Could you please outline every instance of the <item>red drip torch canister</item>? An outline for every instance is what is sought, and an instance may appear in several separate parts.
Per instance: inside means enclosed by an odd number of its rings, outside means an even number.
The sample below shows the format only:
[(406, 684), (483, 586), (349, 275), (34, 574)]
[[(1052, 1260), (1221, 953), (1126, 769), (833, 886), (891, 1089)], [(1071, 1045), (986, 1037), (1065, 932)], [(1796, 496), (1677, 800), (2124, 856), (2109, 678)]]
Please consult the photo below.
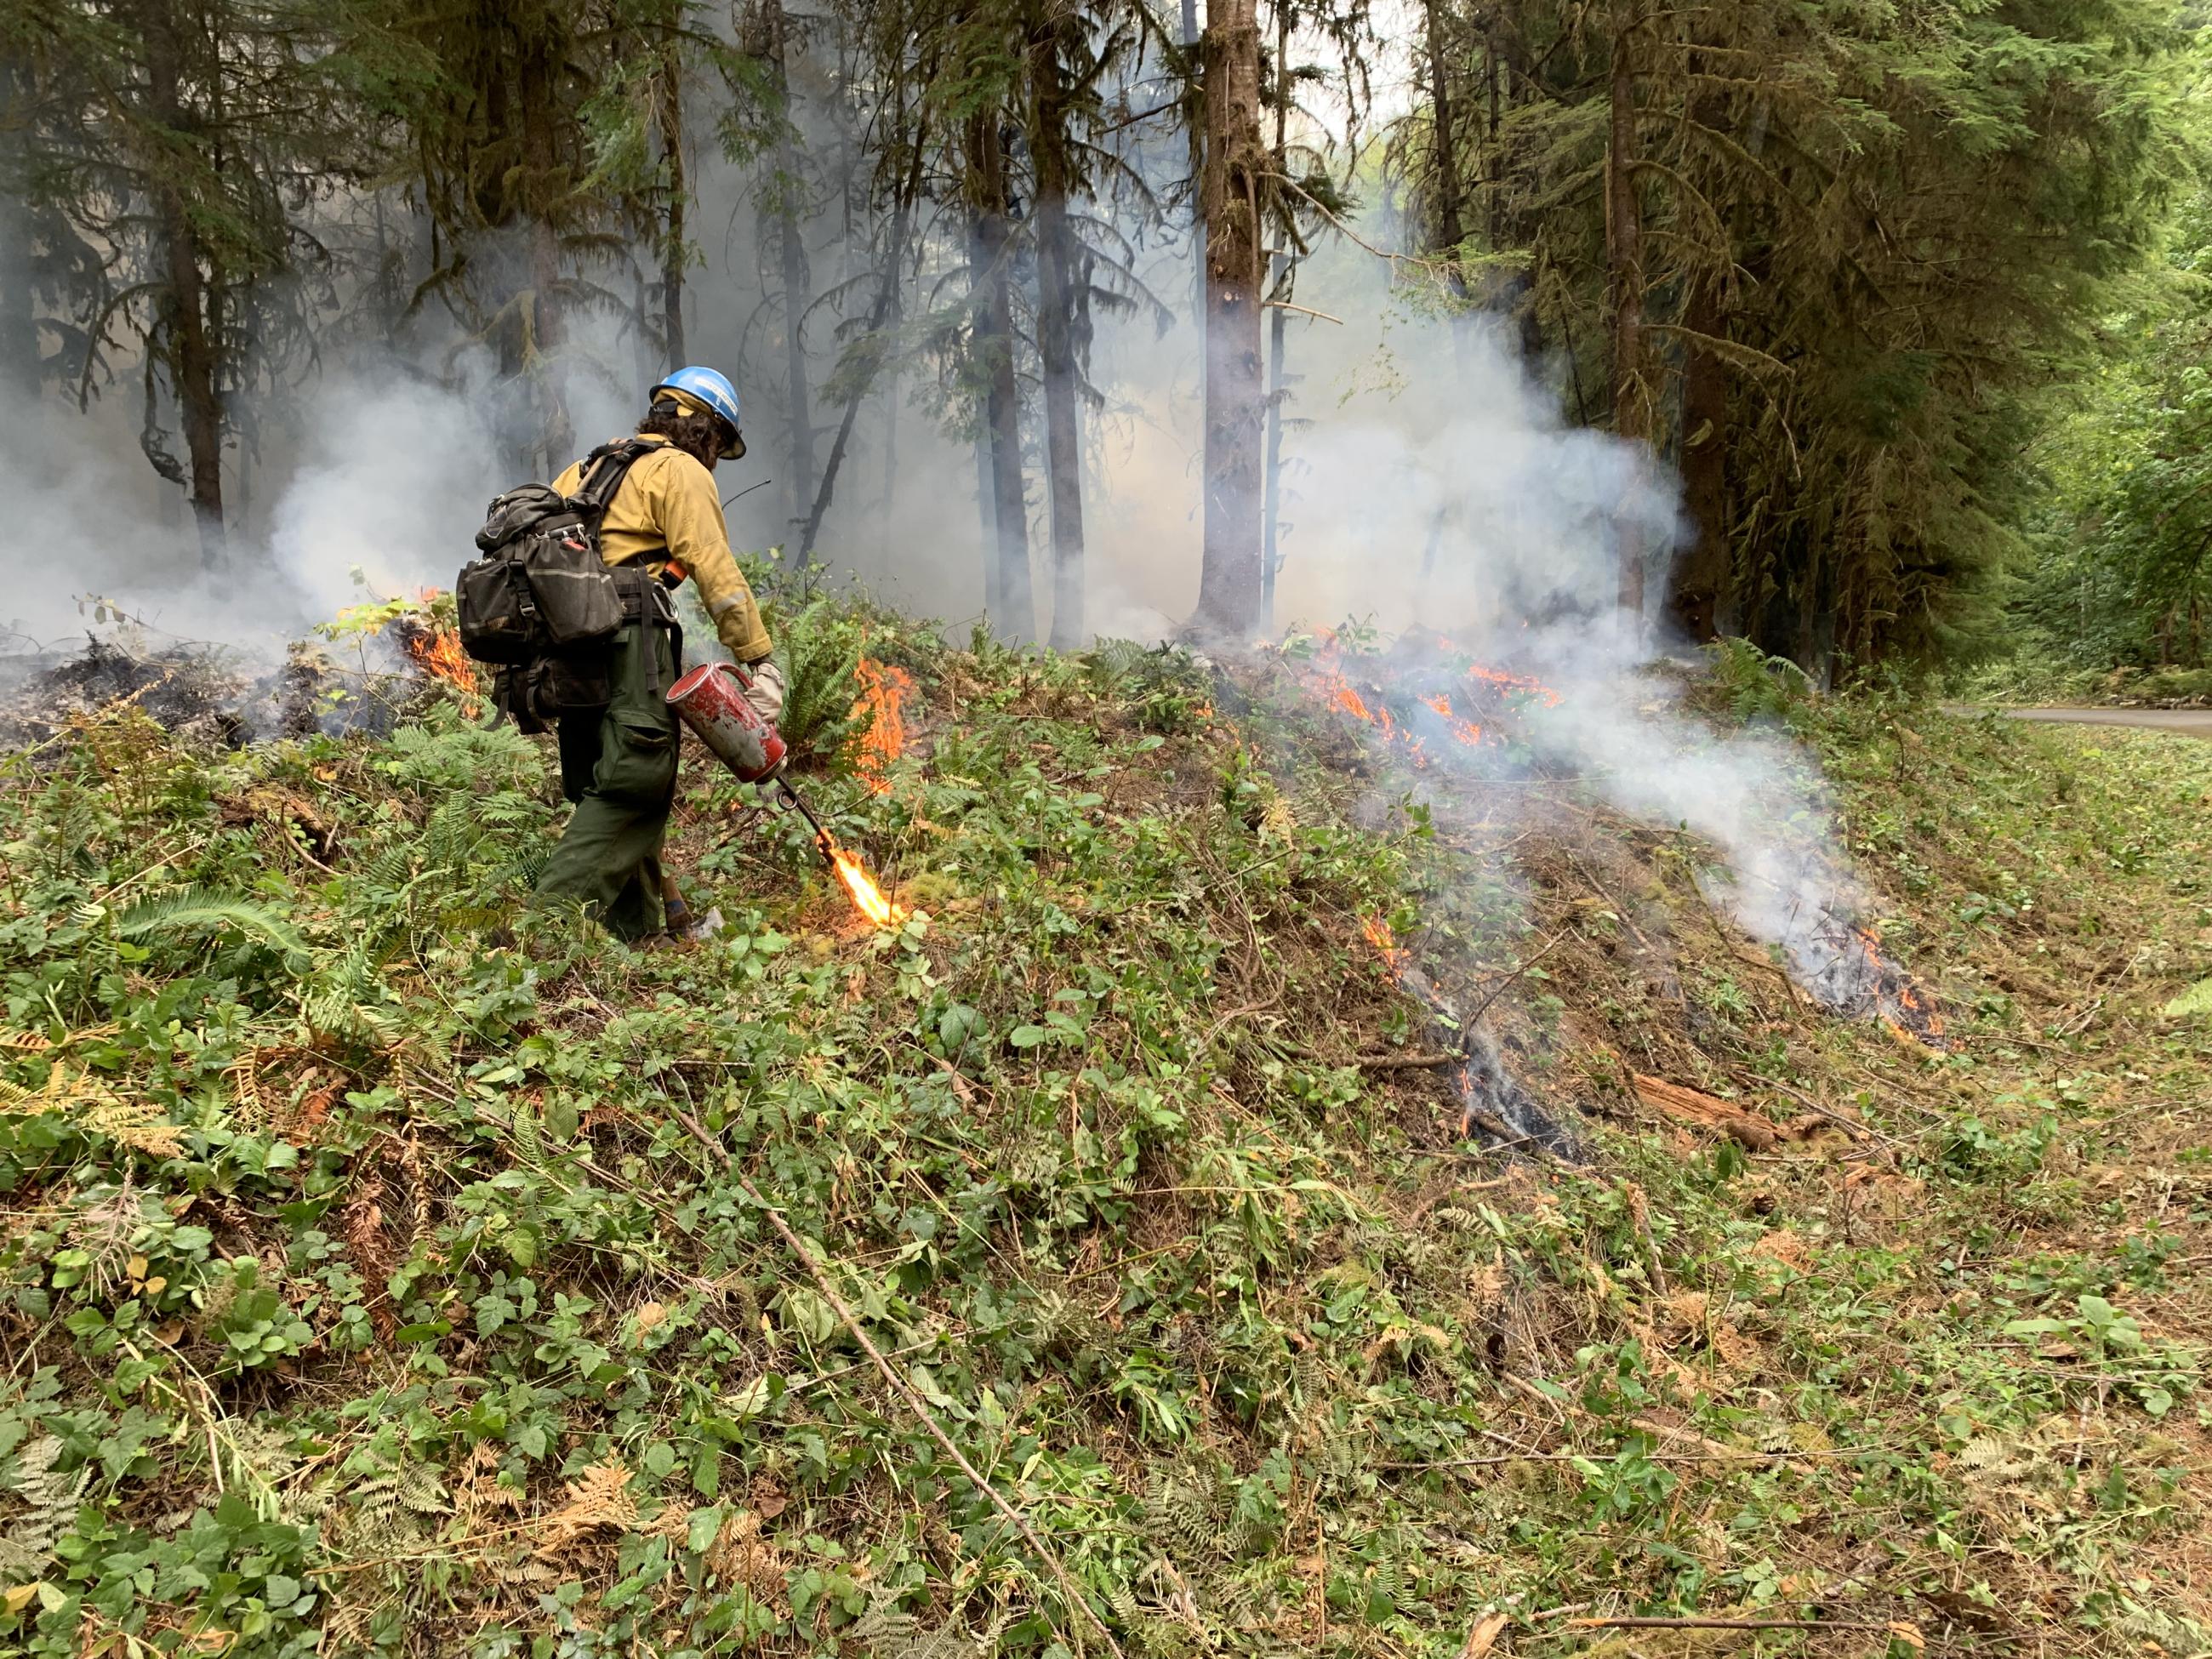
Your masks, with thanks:
[(751, 783), (767, 779), (784, 760), (787, 747), (776, 730), (755, 710), (744, 695), (750, 684), (741, 669), (726, 662), (700, 665), (684, 675), (666, 694), (666, 702), (716, 757), (742, 781)]

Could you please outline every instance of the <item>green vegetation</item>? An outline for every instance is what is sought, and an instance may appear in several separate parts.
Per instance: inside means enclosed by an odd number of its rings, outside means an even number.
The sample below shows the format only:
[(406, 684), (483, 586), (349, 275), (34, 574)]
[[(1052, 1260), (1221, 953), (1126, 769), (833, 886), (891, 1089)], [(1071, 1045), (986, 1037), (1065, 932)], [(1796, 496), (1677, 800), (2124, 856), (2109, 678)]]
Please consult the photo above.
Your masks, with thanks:
[(2212, 696), (2212, 672), (2207, 672), (2208, 599), (2212, 599), (2212, 469), (2205, 441), (2212, 428), (2212, 392), (2204, 362), (2212, 325), (2203, 270), (2212, 235), (2212, 207), (2200, 188), (2173, 218), (2163, 259), (2137, 287), (2131, 305), (2109, 319), (2107, 362), (2046, 433), (2038, 450), (2048, 485), (2037, 558), (2024, 568), (2014, 608), (2026, 634), (2010, 666), (2034, 690), (2151, 703), (2202, 703)]
[[(1063, 1652), (1176, 1652), (1455, 1653), (1492, 1606), (1518, 1651), (1627, 1650), (1571, 1619), (1635, 1613), (1842, 1621), (1849, 1630), (1756, 1638), (1845, 1652), (2196, 1652), (2212, 1638), (2200, 1572), (2208, 1176), (2200, 1105), (2212, 1026), (2174, 1001), (2205, 974), (2212, 749), (1944, 718), (1875, 695), (1814, 702), (1742, 655), (1711, 694), (1762, 703), (1816, 745), (1842, 792), (1887, 949), (1928, 977), (1952, 1019), (1948, 1052), (1816, 1013), (1697, 896), (1693, 848), (1620, 823), (1565, 788), (1492, 844), (1443, 831), (1421, 810), (1354, 829), (1358, 763), (1262, 674), (1213, 681), (1173, 652), (1018, 656), (908, 632), (899, 649), (919, 686), (889, 794), (830, 777), (809, 787), (915, 912), (881, 933), (858, 926), (790, 821), (694, 763), (678, 862), (728, 927), (691, 951), (633, 951), (516, 907), (553, 823), (537, 748), (435, 702), (391, 736), (194, 754), (127, 710), (94, 719), (0, 773), (0, 1176), (9, 1217), (0, 1268), (0, 1644), (27, 1654)], [(1512, 1067), (1587, 1146), (1587, 1164), (1462, 1139), (1448, 1073), (1406, 1064), (1435, 1040), (1361, 930), (1380, 915), (1437, 975), (1506, 988), (1493, 1012)], [(865, 1330), (1054, 1559), (1004, 1522), (921, 1427), (725, 1167), (726, 1157), (779, 1209)], [(1731, 1098), (1773, 1127), (1754, 1152), (1641, 1105), (1631, 1073)]]

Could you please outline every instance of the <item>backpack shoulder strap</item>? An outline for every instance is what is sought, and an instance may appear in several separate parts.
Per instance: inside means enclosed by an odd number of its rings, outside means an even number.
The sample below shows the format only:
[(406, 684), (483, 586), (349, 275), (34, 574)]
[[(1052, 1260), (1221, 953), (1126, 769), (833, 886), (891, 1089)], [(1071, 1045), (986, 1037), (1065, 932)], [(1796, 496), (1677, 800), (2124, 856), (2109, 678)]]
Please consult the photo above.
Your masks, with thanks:
[(568, 499), (573, 507), (594, 532), (628, 471), (636, 461), (659, 447), (634, 436), (601, 446), (590, 453), (583, 465), (579, 487)]

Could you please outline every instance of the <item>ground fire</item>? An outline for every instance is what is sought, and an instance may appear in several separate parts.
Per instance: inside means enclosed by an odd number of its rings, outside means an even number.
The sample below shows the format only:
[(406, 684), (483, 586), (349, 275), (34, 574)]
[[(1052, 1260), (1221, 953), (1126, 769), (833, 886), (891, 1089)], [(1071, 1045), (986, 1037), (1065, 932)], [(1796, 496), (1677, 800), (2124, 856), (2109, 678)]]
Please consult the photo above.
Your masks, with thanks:
[(855, 766), (856, 772), (871, 792), (881, 795), (890, 792), (889, 768), (905, 748), (904, 702), (912, 688), (912, 678), (903, 668), (863, 658), (854, 672), (860, 693), (852, 708), (854, 717), (870, 716)]
[(1291, 663), (1291, 673), (1308, 691), (1337, 712), (1372, 727), (1417, 770), (1429, 770), (1436, 757), (1427, 740), (1432, 736), (1468, 750), (1504, 745), (1507, 719), (1528, 702), (1557, 708), (1561, 694), (1532, 677), (1467, 662), (1463, 649), (1441, 635), (1401, 641), (1393, 653), (1389, 688), (1373, 678), (1354, 681), (1353, 672), (1376, 672), (1380, 662), (1364, 666), (1346, 658), (1340, 635), (1326, 629), (1316, 634), (1316, 647), (1309, 659)]
[(896, 926), (906, 919), (909, 912), (890, 899), (868, 872), (857, 854), (828, 839), (825, 833), (822, 845), (858, 914), (878, 928)]
[[(1468, 775), (1465, 766), (1438, 764), (1443, 756), (1484, 757), (1480, 778), (1542, 766), (1529, 757), (1528, 714), (1562, 706), (1562, 693), (1533, 677), (1468, 661), (1468, 653), (1442, 635), (1409, 635), (1383, 653), (1348, 656), (1341, 636), (1322, 629), (1310, 656), (1285, 659), (1291, 677), (1306, 695), (1334, 714), (1348, 716), (1378, 735), (1381, 751), (1423, 777), (1423, 794), (1433, 809), (1453, 805), (1453, 779)], [(1878, 935), (1826, 909), (1809, 908), (1781, 931), (1780, 944), (1795, 981), (1820, 1006), (1850, 1018), (1878, 1019), (1900, 1036), (1938, 1050), (1948, 1046), (1944, 1021), (1928, 990), (1881, 951)], [(1369, 918), (1361, 926), (1395, 980), (1412, 984), (1408, 955), (1378, 918)]]
[(398, 641), (410, 663), (425, 677), (453, 685), (462, 696), (465, 711), (472, 716), (477, 713), (482, 690), (474, 665), (463, 649), (458, 628), (440, 624), (432, 608), (441, 595), (435, 589), (424, 589), (419, 596), (423, 610), (396, 617), (391, 626), (391, 635)]
[(1829, 954), (1821, 970), (1807, 975), (1808, 991), (1825, 1008), (1853, 1018), (1880, 1019), (1893, 1033), (1936, 1050), (1949, 1048), (1945, 1020), (1928, 990), (1880, 949), (1879, 935), (1869, 927), (1855, 927), (1832, 916), (1823, 916), (1814, 930), (1819, 947)]

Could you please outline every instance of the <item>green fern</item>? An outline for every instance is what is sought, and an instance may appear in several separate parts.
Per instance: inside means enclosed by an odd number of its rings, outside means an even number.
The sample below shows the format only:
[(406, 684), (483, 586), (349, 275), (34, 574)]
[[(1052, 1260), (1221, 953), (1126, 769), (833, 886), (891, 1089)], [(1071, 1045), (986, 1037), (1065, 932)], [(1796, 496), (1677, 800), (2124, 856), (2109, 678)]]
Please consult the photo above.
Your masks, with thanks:
[(1215, 1483), (1194, 1479), (1179, 1468), (1157, 1474), (1145, 1504), (1146, 1532), (1156, 1547), (1170, 1558), (1194, 1558), (1213, 1553), (1222, 1531)]
[(112, 928), (116, 937), (129, 938), (149, 933), (211, 925), (254, 935), (279, 950), (295, 969), (303, 968), (310, 955), (307, 942), (289, 922), (267, 905), (239, 895), (195, 887), (145, 901), (117, 916)]
[(832, 770), (848, 770), (854, 749), (872, 722), (868, 715), (853, 712), (858, 692), (857, 672), (865, 643), (860, 627), (828, 609), (826, 601), (817, 601), (782, 623), (777, 651), (786, 675), (785, 701), (777, 727), (794, 757), (809, 759)]
[(1781, 720), (1801, 710), (1815, 688), (1802, 668), (1787, 658), (1771, 655), (1747, 640), (1728, 637), (1705, 647), (1717, 684), (1723, 691), (1735, 714), (1744, 720), (1763, 717)]
[(1085, 657), (1085, 670), (1095, 685), (1102, 690), (1126, 690), (1144, 665), (1150, 649), (1137, 641), (1126, 639), (1100, 639)]

